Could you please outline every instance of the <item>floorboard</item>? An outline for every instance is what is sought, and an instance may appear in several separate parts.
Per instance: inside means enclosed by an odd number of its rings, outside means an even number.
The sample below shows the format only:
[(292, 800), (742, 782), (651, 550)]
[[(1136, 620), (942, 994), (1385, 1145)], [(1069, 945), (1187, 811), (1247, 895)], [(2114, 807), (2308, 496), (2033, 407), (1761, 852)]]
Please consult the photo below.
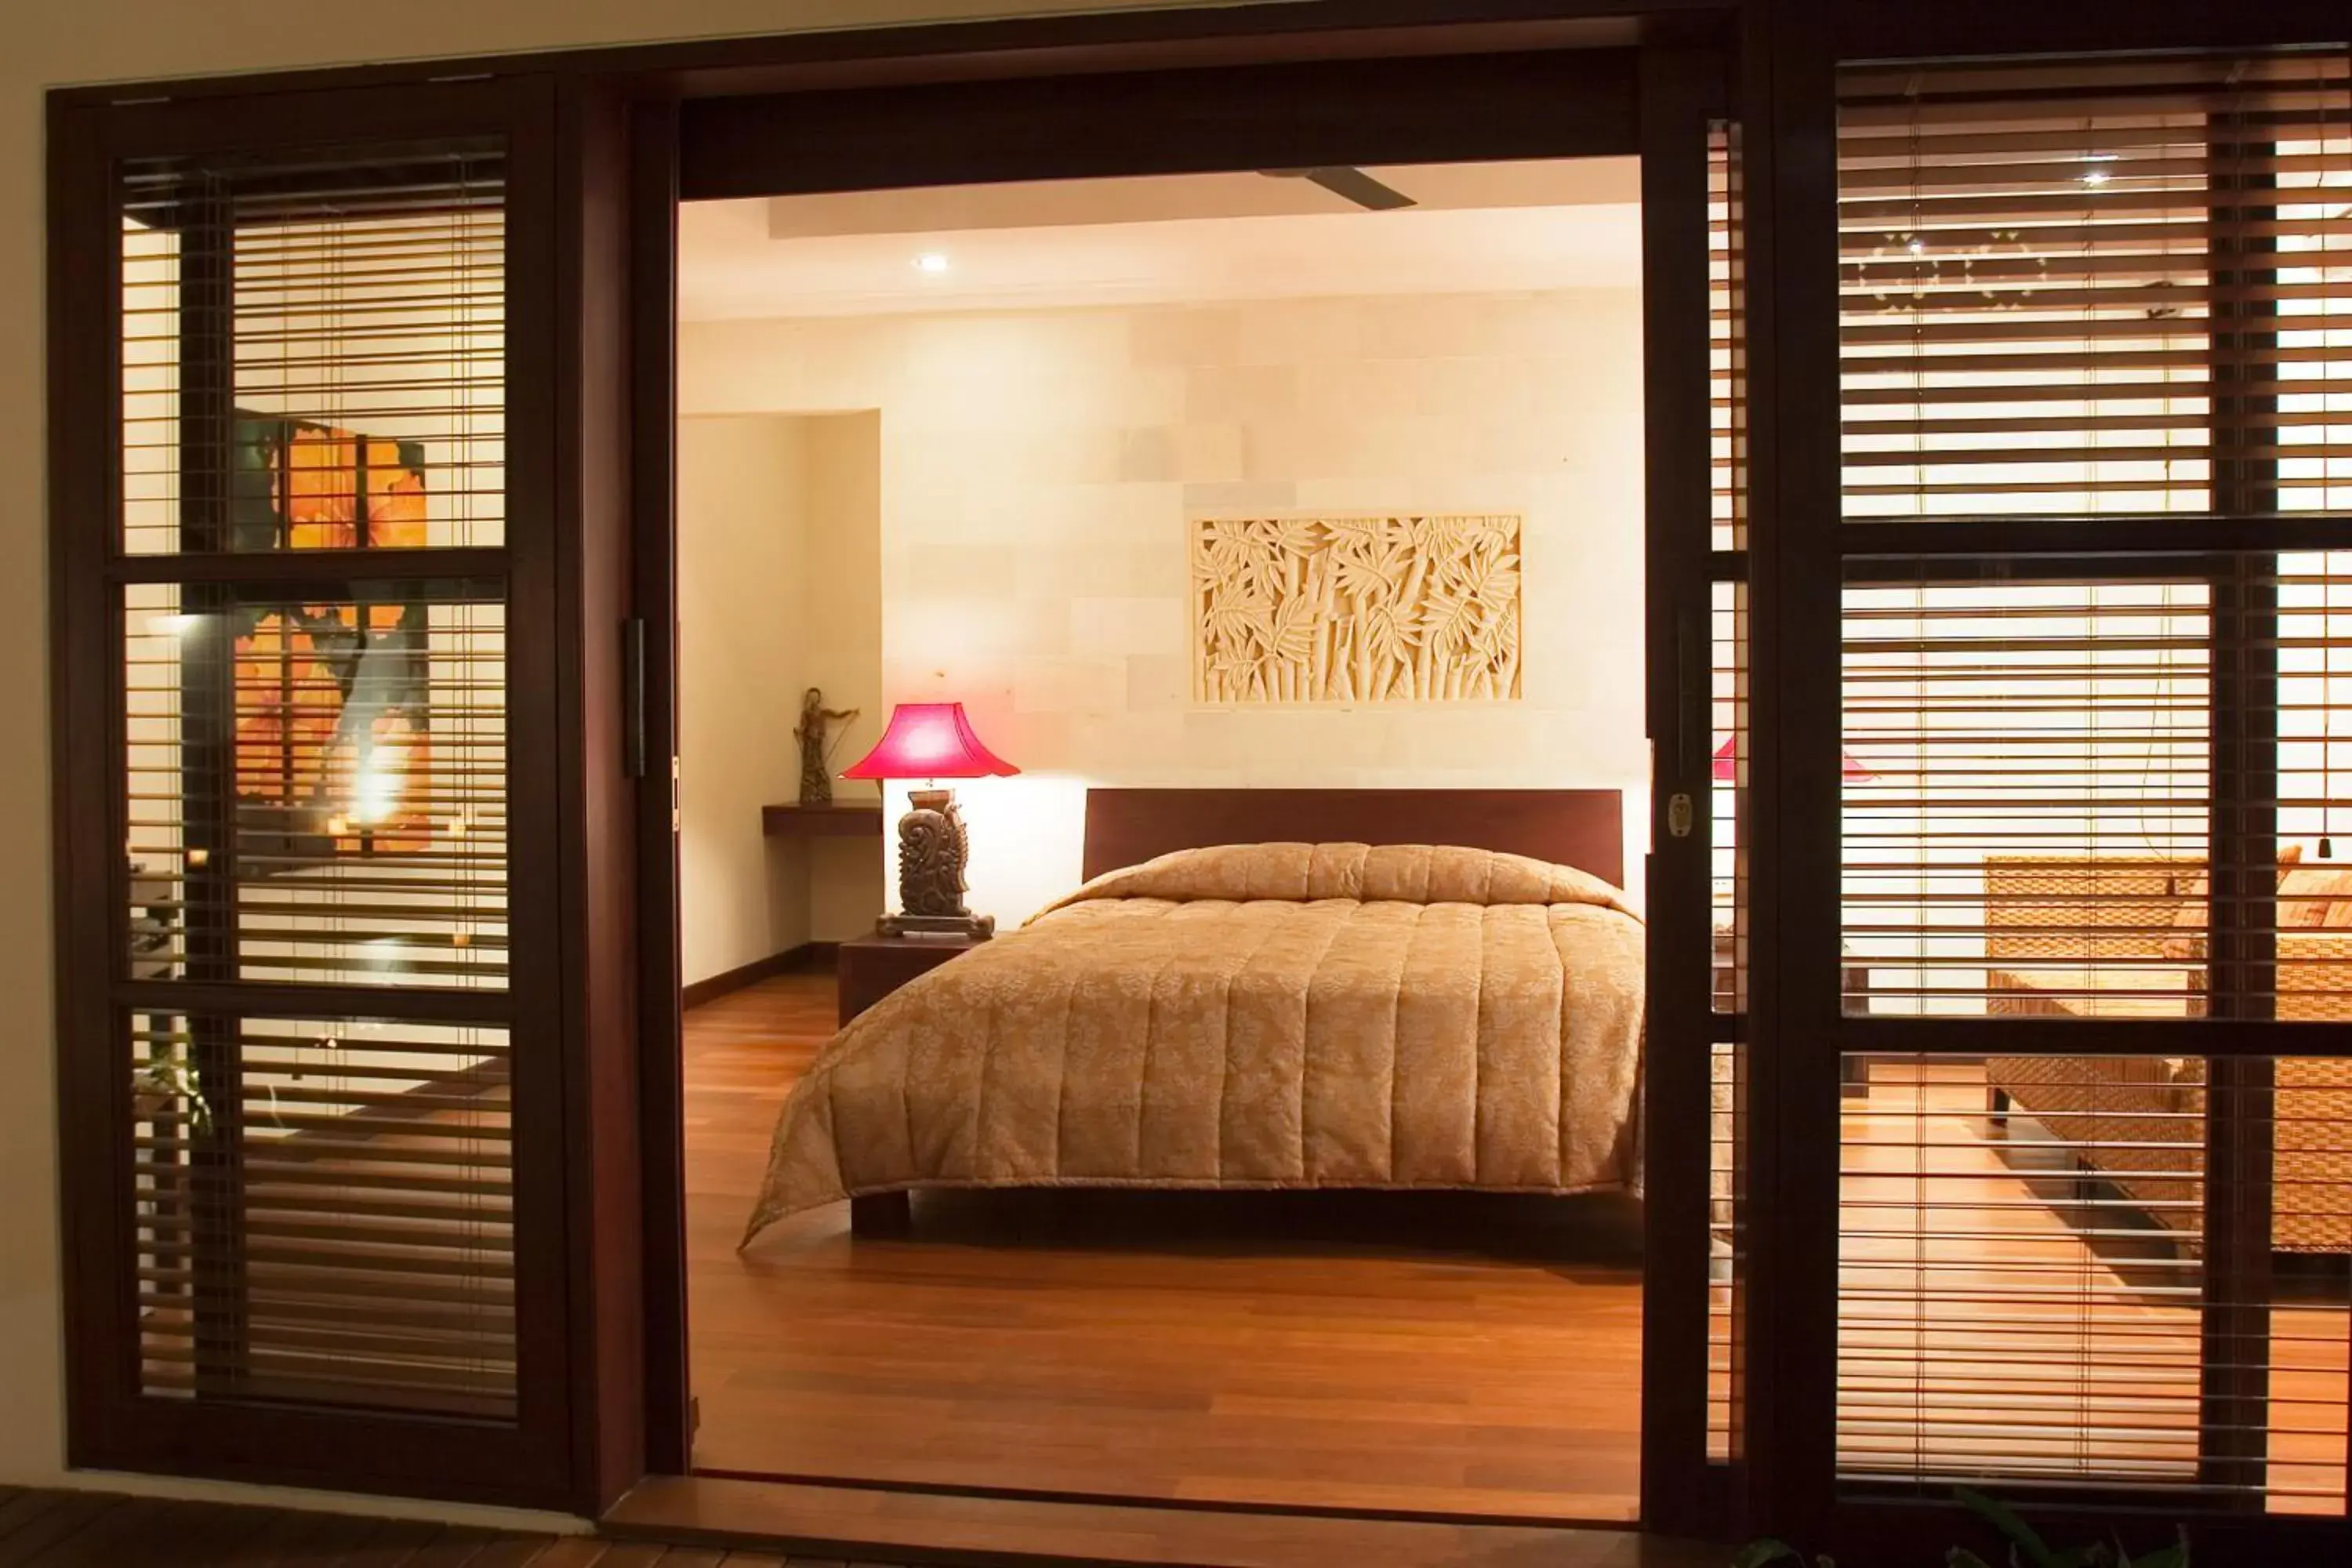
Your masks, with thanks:
[(778, 976), (691, 1011), (686, 1024), (686, 1128), (692, 1381), (701, 1413), (693, 1461), (701, 1473), (875, 1482), (1064, 1496), (1408, 1512), (1508, 1521), (1631, 1521), (1637, 1508), (1641, 1279), (1628, 1206), (1602, 1202), (1430, 1194), (950, 1194), (919, 1195), (914, 1239), (852, 1240), (845, 1204), (787, 1219), (737, 1253), (782, 1098), (834, 1029), (835, 990), (829, 975)]
[(12, 1558), (31, 1563), (68, 1548), (75, 1536), (96, 1524), (113, 1500), (103, 1496), (70, 1495), (58, 1500), (0, 1540), (0, 1562)]
[(795, 1552), (841, 1555), (850, 1568), (866, 1568), (866, 1552), (886, 1542), (894, 1555), (917, 1563), (986, 1564), (1047, 1562), (1105, 1568), (1324, 1568), (1376, 1564), (1385, 1568), (1721, 1568), (1725, 1548), (1666, 1541), (1624, 1530), (1454, 1524), (1001, 1499), (692, 1477), (650, 1479), (604, 1517), (607, 1531), (655, 1530), (666, 1536), (722, 1541), (739, 1536), (786, 1541)]
[[(844, 1563), (711, 1544), (674, 1545), (659, 1540), (518, 1534), (428, 1521), (142, 1498), (87, 1490), (0, 1489), (0, 1568), (844, 1568)], [(877, 1561), (856, 1568), (904, 1568)]]

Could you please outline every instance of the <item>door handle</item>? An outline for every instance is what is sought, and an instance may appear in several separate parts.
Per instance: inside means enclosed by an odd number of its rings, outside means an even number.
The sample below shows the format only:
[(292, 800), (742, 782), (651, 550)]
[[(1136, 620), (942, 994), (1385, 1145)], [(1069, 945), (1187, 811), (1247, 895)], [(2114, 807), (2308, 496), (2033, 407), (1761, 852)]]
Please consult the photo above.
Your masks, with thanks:
[(642, 617), (629, 617), (621, 624), (622, 687), (622, 765), (625, 777), (639, 780), (645, 776), (646, 761), (646, 623)]

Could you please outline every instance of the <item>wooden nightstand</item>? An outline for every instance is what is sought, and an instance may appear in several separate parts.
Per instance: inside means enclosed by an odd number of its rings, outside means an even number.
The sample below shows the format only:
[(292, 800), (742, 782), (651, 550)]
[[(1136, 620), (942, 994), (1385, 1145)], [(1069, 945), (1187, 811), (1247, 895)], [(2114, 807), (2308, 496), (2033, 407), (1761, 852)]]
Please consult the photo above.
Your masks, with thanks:
[(837, 967), (839, 1024), (844, 1026), (886, 995), (922, 973), (972, 948), (983, 940), (966, 937), (891, 937), (877, 933), (845, 941), (840, 944)]

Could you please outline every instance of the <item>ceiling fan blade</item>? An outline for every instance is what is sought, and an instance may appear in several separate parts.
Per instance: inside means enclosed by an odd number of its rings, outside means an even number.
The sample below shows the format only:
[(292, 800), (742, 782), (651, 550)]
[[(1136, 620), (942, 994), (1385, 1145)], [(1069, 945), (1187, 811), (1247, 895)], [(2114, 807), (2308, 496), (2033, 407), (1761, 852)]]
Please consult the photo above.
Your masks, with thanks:
[(1310, 169), (1305, 177), (1318, 185), (1368, 210), (1383, 211), (1410, 207), (1417, 205), (1413, 199), (1366, 174), (1360, 169), (1349, 166), (1330, 166)]
[(1306, 169), (1262, 171), (1272, 177), (1301, 177), (1370, 211), (1395, 210), (1417, 205), (1415, 200), (1352, 166), (1324, 166)]

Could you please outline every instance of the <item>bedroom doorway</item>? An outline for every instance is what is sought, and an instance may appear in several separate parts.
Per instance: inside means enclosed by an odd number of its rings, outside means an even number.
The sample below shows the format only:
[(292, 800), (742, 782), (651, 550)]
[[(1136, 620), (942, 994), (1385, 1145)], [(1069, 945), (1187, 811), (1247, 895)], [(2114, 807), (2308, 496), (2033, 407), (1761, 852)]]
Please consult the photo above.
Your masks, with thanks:
[[(1718, 1436), (1737, 1417), (1732, 1324), (1730, 1226), (1710, 1224), (1707, 1158), (1733, 1148), (1708, 1111), (1708, 822), (1665, 843), (1667, 780), (1707, 789), (1706, 657), (1710, 413), (1732, 403), (1708, 363), (1727, 201), (1707, 152), (1726, 79), (1705, 50), (1538, 49), (1517, 55), (1301, 63), (1223, 78), (1227, 110), (1180, 146), (1157, 132), (1208, 78), (1183, 72), (1066, 79), (1046, 94), (910, 90), (690, 104), (674, 129), (677, 205), (638, 250), (675, 268), (676, 385), (639, 389), (676, 441), (639, 447), (652, 508), (677, 489), (676, 533), (641, 533), (640, 593), (680, 603), (674, 677), (656, 631), (647, 712), (681, 734), (677, 813), (646, 818), (645, 876), (677, 885), (675, 969), (649, 951), (647, 1026), (679, 1040), (674, 1080), (649, 1083), (651, 1445), (658, 1468), (892, 1495), (1404, 1518), (1463, 1528), (1664, 1521), (1695, 1533), (1730, 1500)], [(1265, 979), (1229, 931), (1158, 938), (1118, 917), (1150, 904), (1322, 921), (1334, 903), (1469, 922), (1458, 952), (1400, 939), (1386, 1002), (1297, 964), (1287, 1022), (1203, 1052), (1186, 1018)], [(966, 1020), (1060, 1011), (1053, 1026), (1118, 1047), (973, 1044)], [(900, 833), (964, 842), (968, 864), (908, 886), (893, 858)], [(992, 97), (1023, 129), (983, 149), (956, 131)], [(859, 430), (862, 497), (843, 504), (831, 442)], [(912, 935), (900, 914), (984, 919), (994, 931)], [(715, 733), (765, 771), (733, 774), (696, 753)], [(1296, 934), (1268, 952), (1356, 952), (1335, 934)], [(1526, 977), (1531, 1008), (1549, 1037), (1499, 1021)], [(791, 559), (800, 576), (763, 599), (756, 561)], [(1189, 1126), (1169, 1096), (1176, 1083), (1213, 1083)], [(836, 630), (788, 652), (787, 613)], [(1250, 846), (1368, 846), (1269, 861)], [(1368, 1021), (1317, 1035), (1335, 996)], [(1063, 975), (1041, 990), (1017, 967), (1041, 952)]]
[[(977, 1491), (1521, 1521), (1632, 1521), (1639, 1512), (1643, 1267), (1631, 1149), (1638, 1026), (1643, 718), (1640, 683), (1593, 679), (1642, 662), (1640, 167), (1630, 157), (941, 186), (688, 204), (680, 213), (678, 512), (681, 926), (688, 1318), (697, 1471)], [(1293, 839), (1519, 852), (1587, 874), (1551, 920), (1593, 967), (1616, 955), (1622, 1013), (1513, 1058), (1507, 1012), (1483, 1008), (1503, 1082), (1474, 1082), (1483, 1009), (1409, 996), (1327, 1025), (1301, 992), (1303, 1035), (1269, 1022), (1258, 1048), (1301, 1054), (1296, 1081), (1232, 1089), (1257, 1070), (1238, 1025), (1218, 1047), (1227, 1091), (1185, 1106), (1186, 1006), (1286, 1008), (1292, 979), (1347, 1005), (1347, 963), (1272, 963), (1171, 981), (1165, 948), (1105, 958), (1067, 1005), (1118, 1010), (1150, 1037), (1113, 1043), (1006, 1039), (963, 1095), (930, 1081), (960, 1071), (954, 992), (1087, 910), (1012, 933), (1095, 875), (1173, 852)], [(970, 837), (967, 900), (1001, 935), (877, 935), (877, 917), (914, 908), (891, 864), (910, 788), (887, 765), (913, 714), (956, 704), (982, 776), (937, 762)], [(880, 1171), (859, 1075), (905, 1051), (906, 1168)], [(1433, 997), (1466, 949), (1335, 935)], [(792, 1091), (814, 1076), (829, 1110), (775, 1131)], [(1206, 1121), (1231, 1182), (1180, 1147)], [(1161, 978), (1142, 1012), (1093, 996)], [(1542, 1100), (1544, 1128), (1511, 1131), (1521, 1100)], [(1131, 1141), (1087, 1122), (1134, 1114)], [(1286, 1178), (1340, 1191), (1257, 1191)]]

